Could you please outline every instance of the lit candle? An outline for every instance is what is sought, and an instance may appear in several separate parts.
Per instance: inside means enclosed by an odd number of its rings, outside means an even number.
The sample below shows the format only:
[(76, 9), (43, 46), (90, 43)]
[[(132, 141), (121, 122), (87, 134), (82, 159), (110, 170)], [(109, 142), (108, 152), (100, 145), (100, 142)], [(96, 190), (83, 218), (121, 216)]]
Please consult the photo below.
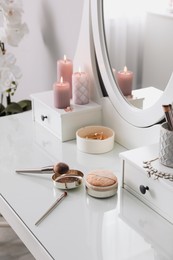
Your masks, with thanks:
[(61, 76), (60, 82), (58, 82), (54, 83), (53, 87), (54, 95), (54, 106), (57, 108), (66, 108), (70, 106), (70, 87), (69, 82), (64, 82), (62, 77)]
[(131, 95), (132, 89), (133, 76), (133, 72), (129, 71), (128, 70), (126, 66), (125, 66), (123, 71), (121, 71), (117, 72), (116, 77), (117, 75), (117, 80), (119, 87), (124, 95), (126, 96)]
[(83, 72), (82, 71), (81, 73), (79, 68), (79, 72), (73, 73), (72, 77), (72, 81), (73, 99), (74, 104), (84, 105), (85, 104), (89, 103), (89, 81), (87, 73)]
[(67, 59), (65, 55), (64, 54), (64, 59), (60, 60), (57, 61), (57, 81), (60, 81), (60, 78), (63, 77), (63, 79), (65, 82), (69, 82), (70, 86), (70, 98), (72, 98), (72, 78), (73, 68), (73, 64), (71, 60)]

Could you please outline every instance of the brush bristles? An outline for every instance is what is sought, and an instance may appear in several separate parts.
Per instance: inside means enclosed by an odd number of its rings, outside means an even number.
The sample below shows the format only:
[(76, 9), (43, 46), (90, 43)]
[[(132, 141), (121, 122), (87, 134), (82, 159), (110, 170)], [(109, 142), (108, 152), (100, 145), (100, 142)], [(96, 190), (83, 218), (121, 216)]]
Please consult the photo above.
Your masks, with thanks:
[(162, 105), (164, 112), (170, 112), (171, 110), (171, 109), (170, 105)]

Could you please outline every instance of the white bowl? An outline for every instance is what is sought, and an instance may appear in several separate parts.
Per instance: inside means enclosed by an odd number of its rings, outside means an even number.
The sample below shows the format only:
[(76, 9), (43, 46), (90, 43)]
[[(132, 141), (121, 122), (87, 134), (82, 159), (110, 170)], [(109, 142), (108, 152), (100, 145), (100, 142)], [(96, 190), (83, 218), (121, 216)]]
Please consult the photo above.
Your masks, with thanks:
[[(96, 154), (105, 153), (112, 150), (114, 146), (114, 135), (115, 137), (114, 131), (110, 128), (102, 126), (87, 126), (77, 130), (76, 135), (77, 147), (80, 151), (88, 153)], [(92, 139), (91, 140), (90, 135), (96, 135), (105, 137), (105, 139)]]

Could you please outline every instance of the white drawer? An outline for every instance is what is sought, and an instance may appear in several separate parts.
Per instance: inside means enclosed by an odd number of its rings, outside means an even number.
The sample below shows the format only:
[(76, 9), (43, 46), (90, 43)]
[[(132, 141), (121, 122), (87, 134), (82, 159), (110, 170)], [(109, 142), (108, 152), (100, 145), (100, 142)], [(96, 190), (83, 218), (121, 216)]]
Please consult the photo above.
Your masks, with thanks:
[[(141, 149), (135, 149), (124, 153), (120, 156), (123, 157), (122, 162), (122, 187), (130, 192), (161, 215), (172, 223), (173, 223), (173, 208), (171, 202), (173, 199), (173, 183), (168, 180), (160, 178), (159, 179), (155, 179), (151, 177), (149, 178), (146, 171), (143, 167), (143, 162), (144, 154), (140, 154)], [(145, 193), (144, 195), (140, 190), (140, 186), (142, 186)], [(137, 157), (136, 164), (135, 161), (130, 159)], [(148, 189), (145, 190), (146, 186)]]
[(41, 126), (41, 124), (37, 124), (37, 122), (34, 126), (34, 140), (36, 144), (40, 147), (42, 152), (47, 154), (45, 155), (48, 156), (49, 156), (50, 160), (51, 161), (55, 163), (58, 161), (63, 161), (63, 155), (65, 151), (66, 145), (64, 148), (62, 141), (44, 127)]
[(72, 104), (71, 100), (71, 105), (72, 111), (67, 112), (63, 109), (58, 109), (54, 107), (53, 100), (53, 91), (47, 91), (45, 92), (39, 93), (31, 95), (32, 100), (33, 114), (33, 120), (40, 124), (52, 133), (62, 141), (72, 140), (76, 138), (76, 131), (80, 128), (84, 126), (91, 125), (100, 125), (102, 120), (101, 105), (94, 102), (90, 102), (89, 104), (83, 105), (78, 105)]
[(60, 115), (47, 106), (41, 102), (35, 100), (33, 101), (34, 115), (34, 120), (36, 121), (46, 128), (58, 137), (61, 138), (61, 119)]

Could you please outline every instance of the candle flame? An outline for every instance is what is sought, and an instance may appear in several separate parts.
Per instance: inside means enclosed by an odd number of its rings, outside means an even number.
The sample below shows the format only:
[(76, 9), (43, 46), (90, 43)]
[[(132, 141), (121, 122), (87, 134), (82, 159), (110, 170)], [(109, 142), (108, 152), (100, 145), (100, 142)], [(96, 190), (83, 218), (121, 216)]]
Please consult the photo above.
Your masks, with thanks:
[(66, 55), (64, 55), (64, 56), (64, 60), (66, 63), (67, 59)]
[(127, 73), (128, 69), (127, 71), (127, 66), (124, 67), (124, 72)]
[(63, 81), (63, 77), (60, 78), (60, 82), (62, 85)]

